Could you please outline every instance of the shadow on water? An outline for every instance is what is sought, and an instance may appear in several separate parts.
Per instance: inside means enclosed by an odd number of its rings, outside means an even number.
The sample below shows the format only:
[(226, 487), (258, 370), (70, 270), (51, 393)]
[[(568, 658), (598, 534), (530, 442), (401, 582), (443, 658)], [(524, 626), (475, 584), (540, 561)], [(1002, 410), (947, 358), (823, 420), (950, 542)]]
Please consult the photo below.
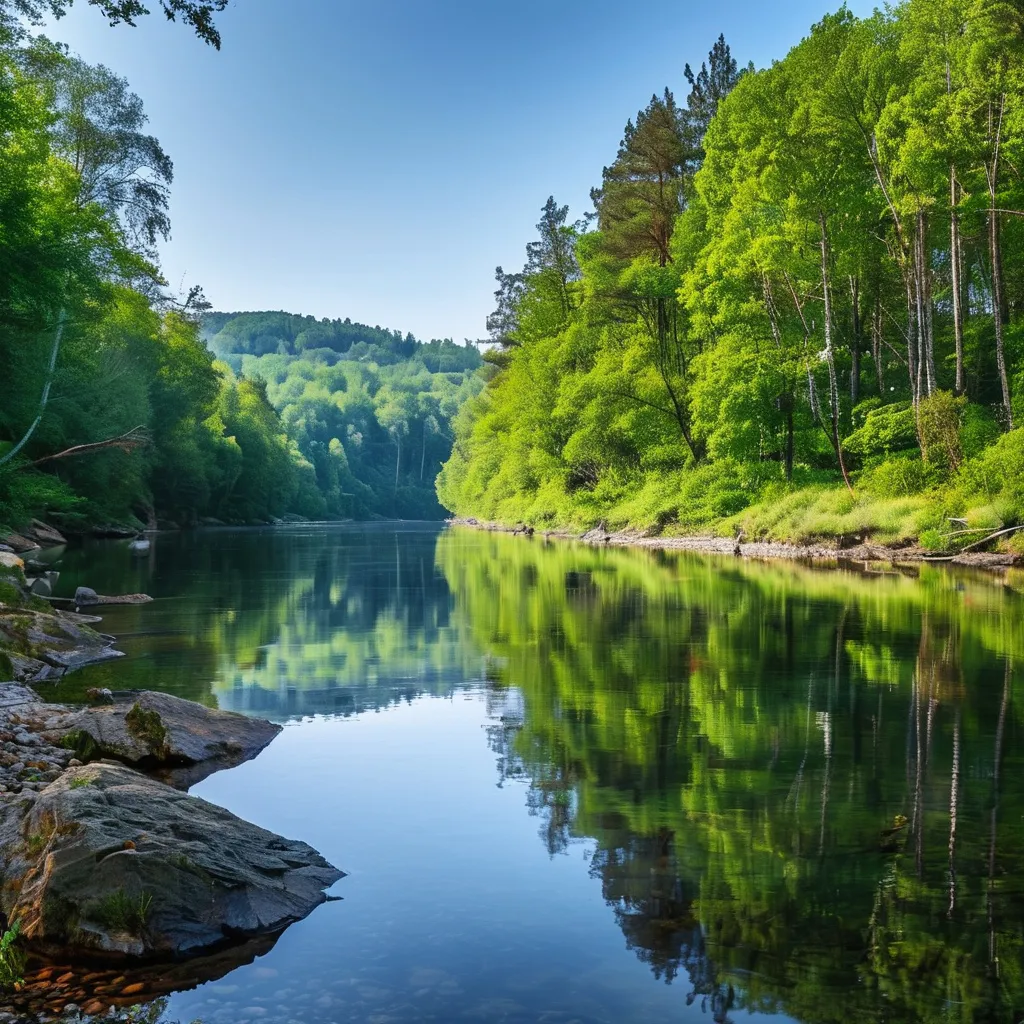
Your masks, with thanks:
[[(482, 699), (499, 788), (522, 790), (548, 866), (583, 851), (589, 891), (600, 891), (623, 955), (647, 966), (646, 990), (682, 1019), (738, 1020), (747, 1012), (783, 1015), (808, 1024), (863, 1022), (1016, 1022), (1024, 1005), (1024, 783), (1019, 664), (1024, 658), (1024, 579), (958, 574), (930, 567), (888, 574), (866, 565), (821, 572), (801, 565), (595, 548), (427, 526), (381, 526), (216, 532), (160, 539), (149, 562), (133, 563), (112, 548), (69, 555), (61, 585), (153, 593), (153, 606), (112, 610), (103, 628), (120, 636), (127, 660), (88, 669), (58, 686), (55, 698), (68, 700), (88, 686), (149, 687), (280, 720), (361, 714), (436, 695)], [(515, 1006), (482, 1019), (525, 1020), (640, 1020), (639, 991), (613, 971), (604, 971), (606, 1016), (594, 1009), (553, 957), (527, 945), (506, 952), (519, 976)], [(383, 809), (412, 782), (398, 772), (362, 781)], [(381, 1019), (413, 1021), (426, 996), (409, 992), (402, 1012), (381, 998)], [(434, 862), (440, 908), (468, 879)], [(492, 917), (518, 912), (494, 878)], [(432, 1011), (452, 1020), (467, 1010), (454, 993)], [(409, 913), (401, 886), (381, 914)], [(373, 1015), (307, 1016), (295, 1009), (297, 1020), (364, 1020)], [(457, 805), (464, 793), (432, 793), (442, 806)], [(450, 969), (464, 989), (470, 986), (453, 954)], [(304, 964), (289, 963), (299, 990)], [(536, 979), (527, 998), (521, 978)]]

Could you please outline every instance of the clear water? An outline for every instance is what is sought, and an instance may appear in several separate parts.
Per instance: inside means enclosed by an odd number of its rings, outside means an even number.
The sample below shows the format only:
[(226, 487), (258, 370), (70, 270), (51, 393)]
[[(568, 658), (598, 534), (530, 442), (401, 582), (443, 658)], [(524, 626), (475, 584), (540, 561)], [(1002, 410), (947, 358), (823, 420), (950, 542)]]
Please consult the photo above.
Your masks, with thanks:
[(284, 733), (256, 760), (208, 779), (193, 791), (267, 828), (307, 841), (347, 872), (325, 904), (253, 962), (152, 1006), (162, 1020), (221, 1022), (624, 1022), (773, 1019), (809, 1022), (1018, 1021), (1024, 1006), (1024, 785), (1019, 664), (1024, 657), (1024, 580), (864, 566), (834, 569), (588, 547), (424, 526), (382, 524), (160, 536), (148, 560), (132, 560), (123, 545), (103, 544), (67, 555), (61, 588), (150, 592), (154, 605), (109, 610), (103, 629), (118, 635), (128, 658), (69, 677), (53, 696), (69, 700), (89, 685), (154, 688), (285, 722)]

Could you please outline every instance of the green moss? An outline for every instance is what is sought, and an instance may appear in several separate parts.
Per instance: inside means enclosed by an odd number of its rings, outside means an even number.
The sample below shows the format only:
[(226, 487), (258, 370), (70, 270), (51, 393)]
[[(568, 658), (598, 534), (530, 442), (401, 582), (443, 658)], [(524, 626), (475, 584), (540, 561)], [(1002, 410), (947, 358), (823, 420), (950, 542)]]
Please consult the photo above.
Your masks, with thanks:
[(76, 730), (65, 735), (60, 742), (61, 747), (73, 751), (78, 759), (86, 762), (98, 759), (103, 754), (94, 738), (88, 733), (82, 730)]
[(12, 680), (14, 673), (13, 666), (11, 661), (7, 654), (0, 650), (0, 682)]
[(158, 712), (144, 709), (136, 702), (126, 716), (125, 721), (127, 728), (131, 734), (154, 750), (162, 749), (166, 742), (166, 731)]

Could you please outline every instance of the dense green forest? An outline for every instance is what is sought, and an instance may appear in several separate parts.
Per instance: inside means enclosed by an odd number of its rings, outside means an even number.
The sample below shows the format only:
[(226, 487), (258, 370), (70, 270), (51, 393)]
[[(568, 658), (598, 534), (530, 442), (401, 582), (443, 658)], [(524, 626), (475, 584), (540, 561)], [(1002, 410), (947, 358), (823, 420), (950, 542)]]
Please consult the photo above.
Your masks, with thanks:
[[(33, 516), (45, 516), (69, 530), (114, 523), (139, 525), (158, 519), (188, 526), (209, 517), (231, 522), (265, 521), (289, 513), (308, 517), (441, 516), (432, 482), (451, 447), (450, 421), (463, 397), (473, 393), (477, 350), (352, 324), (270, 314), (229, 317), (211, 313), (199, 287), (174, 295), (161, 274), (156, 247), (168, 236), (173, 162), (149, 130), (142, 102), (124, 80), (103, 66), (89, 66), (61, 45), (27, 32), (23, 20), (63, 11), (66, 3), (0, 2), (0, 359), (5, 371), (0, 417), (0, 525), (16, 528)], [(210, 18), (222, 5), (172, 1), (162, 5), (214, 45), (219, 39)], [(113, 22), (145, 14), (133, 4), (94, 3)]]
[(434, 480), (452, 448), (452, 422), (462, 404), (482, 389), (480, 353), (473, 344), (457, 345), (449, 339), (420, 343), (412, 335), (340, 320), (321, 320), (279, 312), (209, 313), (203, 317), (202, 334), (214, 355), (242, 378), (265, 381), (267, 397), (302, 456), (315, 468), (318, 486), (330, 514), (356, 517), (441, 518), (445, 513), (437, 501)]
[(460, 514), (502, 521), (729, 532), (788, 539), (843, 535), (953, 547), (1024, 521), (1024, 162), (1024, 8), (1018, 0), (910, 0), (861, 20), (845, 9), (826, 17), (783, 59), (763, 70), (741, 69), (721, 38), (698, 73), (685, 69), (690, 92), (681, 104), (667, 88), (627, 123), (618, 152), (591, 193), (595, 212), (572, 224), (567, 208), (549, 199), (521, 273), (498, 272), (497, 308), (488, 321), (496, 375), (459, 418), (455, 451), (438, 480), (441, 501)]

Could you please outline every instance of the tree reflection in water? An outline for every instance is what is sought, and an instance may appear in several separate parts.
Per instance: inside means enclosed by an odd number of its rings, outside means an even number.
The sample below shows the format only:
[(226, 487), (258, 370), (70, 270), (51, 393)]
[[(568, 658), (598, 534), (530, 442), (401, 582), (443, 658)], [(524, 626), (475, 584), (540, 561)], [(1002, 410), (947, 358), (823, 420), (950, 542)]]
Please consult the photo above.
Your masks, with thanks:
[(468, 544), (459, 533), (441, 536), (437, 556), (455, 596), (456, 619), (491, 660), (491, 739), (502, 780), (526, 779), (529, 811), (541, 818), (540, 837), (553, 857), (575, 842), (594, 841), (591, 870), (631, 949), (666, 983), (688, 978), (690, 1001), (700, 1000), (714, 1020), (725, 1021), (733, 1010), (781, 1011), (807, 1022), (894, 1021), (1014, 1021), (1024, 999), (1020, 957), (1024, 932), (1024, 797), (1014, 665), (1024, 656), (1024, 609), (1018, 576), (1000, 580), (930, 568), (880, 575), (867, 566), (824, 572), (801, 566), (610, 550), (485, 534)]

